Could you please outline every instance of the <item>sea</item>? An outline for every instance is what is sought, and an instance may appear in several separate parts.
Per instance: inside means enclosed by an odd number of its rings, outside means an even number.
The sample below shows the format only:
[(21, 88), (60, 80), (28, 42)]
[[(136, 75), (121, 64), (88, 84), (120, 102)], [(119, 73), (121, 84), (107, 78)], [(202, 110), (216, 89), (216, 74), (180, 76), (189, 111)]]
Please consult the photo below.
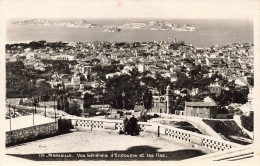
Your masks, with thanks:
[[(82, 28), (53, 27), (20, 25), (11, 24), (12, 21), (18, 21), (16, 20), (10, 20), (6, 26), (6, 43), (16, 43), (32, 41), (45, 40), (50, 42), (54, 41), (75, 42), (91, 42), (95, 41), (126, 42), (160, 41), (172, 41), (175, 39), (178, 41), (183, 41), (187, 44), (202, 48), (218, 45), (226, 45), (234, 43), (239, 43), (253, 42), (254, 35), (253, 34), (253, 20), (247, 19), (166, 19), (168, 20), (160, 19), (84, 19), (85, 20), (92, 24), (102, 25), (103, 27), (92, 28), (88, 29)], [(150, 21), (166, 21), (180, 25), (189, 24), (199, 28), (195, 31), (191, 32), (183, 31), (161, 30), (135, 29), (124, 29), (120, 32), (103, 32), (108, 27), (115, 26), (119, 26), (126, 23), (147, 23)], [(56, 20), (47, 19), (53, 22), (75, 22), (83, 19), (62, 19)]]

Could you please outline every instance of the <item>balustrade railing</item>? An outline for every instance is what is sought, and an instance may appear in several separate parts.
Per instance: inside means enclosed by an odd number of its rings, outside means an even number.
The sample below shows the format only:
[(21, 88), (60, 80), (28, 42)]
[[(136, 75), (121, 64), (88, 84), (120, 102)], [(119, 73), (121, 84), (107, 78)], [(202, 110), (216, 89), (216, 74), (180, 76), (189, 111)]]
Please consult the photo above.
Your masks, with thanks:
[[(140, 131), (158, 133), (158, 136), (163, 135), (167, 136), (176, 140), (181, 141), (195, 145), (200, 146), (209, 150), (213, 152), (219, 151), (223, 151), (231, 149), (231, 148), (243, 146), (243, 145), (238, 144), (212, 137), (200, 134), (185, 130), (169, 126), (156, 123), (138, 122), (139, 128), (140, 126)], [(92, 130), (114, 130), (118, 131), (123, 130), (123, 124), (122, 120), (115, 120), (99, 119), (85, 118), (81, 118), (79, 119), (70, 119), (72, 120), (72, 124), (73, 126), (87, 129)]]

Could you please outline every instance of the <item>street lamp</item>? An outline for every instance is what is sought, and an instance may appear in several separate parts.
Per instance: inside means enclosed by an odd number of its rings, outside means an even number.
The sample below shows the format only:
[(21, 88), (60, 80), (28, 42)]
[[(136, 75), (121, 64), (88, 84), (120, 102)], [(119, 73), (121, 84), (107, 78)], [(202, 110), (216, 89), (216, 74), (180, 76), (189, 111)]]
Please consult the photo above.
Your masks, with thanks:
[(36, 107), (37, 101), (37, 97), (33, 97), (34, 102), (33, 100), (34, 104), (34, 112), (36, 115)]
[(55, 123), (56, 121), (56, 113), (55, 100), (56, 94), (54, 92), (53, 97), (54, 101), (54, 105), (55, 117)]
[(9, 111), (10, 123), (10, 131), (11, 129), (11, 122), (12, 124), (11, 119), (11, 112), (10, 108), (11, 104), (10, 106), (11, 102), (9, 102)]
[(46, 118), (46, 105), (44, 105), (45, 111), (44, 115), (45, 115)]
[(35, 120), (35, 116), (34, 118), (35, 115), (34, 114), (36, 114), (36, 97), (34, 95), (33, 100), (34, 110), (33, 111), (33, 126), (35, 122), (34, 123)]
[(126, 107), (124, 105), (126, 104), (124, 102), (125, 92), (123, 92), (122, 95), (122, 99), (123, 109)]

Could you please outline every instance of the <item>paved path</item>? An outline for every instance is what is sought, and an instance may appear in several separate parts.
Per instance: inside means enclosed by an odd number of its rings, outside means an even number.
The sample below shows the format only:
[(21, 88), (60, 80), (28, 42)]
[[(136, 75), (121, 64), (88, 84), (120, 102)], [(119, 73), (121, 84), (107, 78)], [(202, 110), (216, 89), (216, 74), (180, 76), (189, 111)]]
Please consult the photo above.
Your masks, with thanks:
[[(163, 138), (162, 137), (158, 138), (155, 134), (151, 133), (146, 133), (142, 132), (140, 136), (119, 135), (114, 132), (92, 131), (87, 132), (85, 131), (80, 132), (75, 132), (57, 136), (36, 141), (10, 147), (6, 149), (6, 154), (18, 154), (23, 157), (27, 155), (27, 158), (32, 158), (28, 155), (37, 154), (60, 153), (74, 153), (76, 156), (76, 153), (97, 153), (95, 152), (104, 153), (130, 153), (130, 152), (135, 154), (146, 153), (154, 154), (158, 152), (164, 155), (165, 160), (178, 160), (192, 157), (204, 154), (202, 152), (191, 147), (190, 145), (184, 144)], [(156, 160), (156, 157), (149, 159)], [(74, 157), (75, 158), (71, 160), (79, 160)], [(162, 159), (157, 157), (157, 161), (158, 160)], [(122, 160), (127, 159), (123, 158)]]

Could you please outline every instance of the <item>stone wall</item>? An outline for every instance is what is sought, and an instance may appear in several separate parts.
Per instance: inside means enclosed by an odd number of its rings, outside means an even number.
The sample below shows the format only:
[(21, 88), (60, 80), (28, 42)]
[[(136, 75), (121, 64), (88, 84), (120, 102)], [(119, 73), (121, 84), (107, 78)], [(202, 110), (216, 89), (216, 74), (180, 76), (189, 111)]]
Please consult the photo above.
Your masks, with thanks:
[(52, 122), (50, 123), (42, 124), (20, 129), (8, 131), (6, 133), (6, 146), (10, 145), (14, 145), (17, 144), (34, 140), (50, 136), (55, 135), (58, 133), (58, 123), (56, 122)]

